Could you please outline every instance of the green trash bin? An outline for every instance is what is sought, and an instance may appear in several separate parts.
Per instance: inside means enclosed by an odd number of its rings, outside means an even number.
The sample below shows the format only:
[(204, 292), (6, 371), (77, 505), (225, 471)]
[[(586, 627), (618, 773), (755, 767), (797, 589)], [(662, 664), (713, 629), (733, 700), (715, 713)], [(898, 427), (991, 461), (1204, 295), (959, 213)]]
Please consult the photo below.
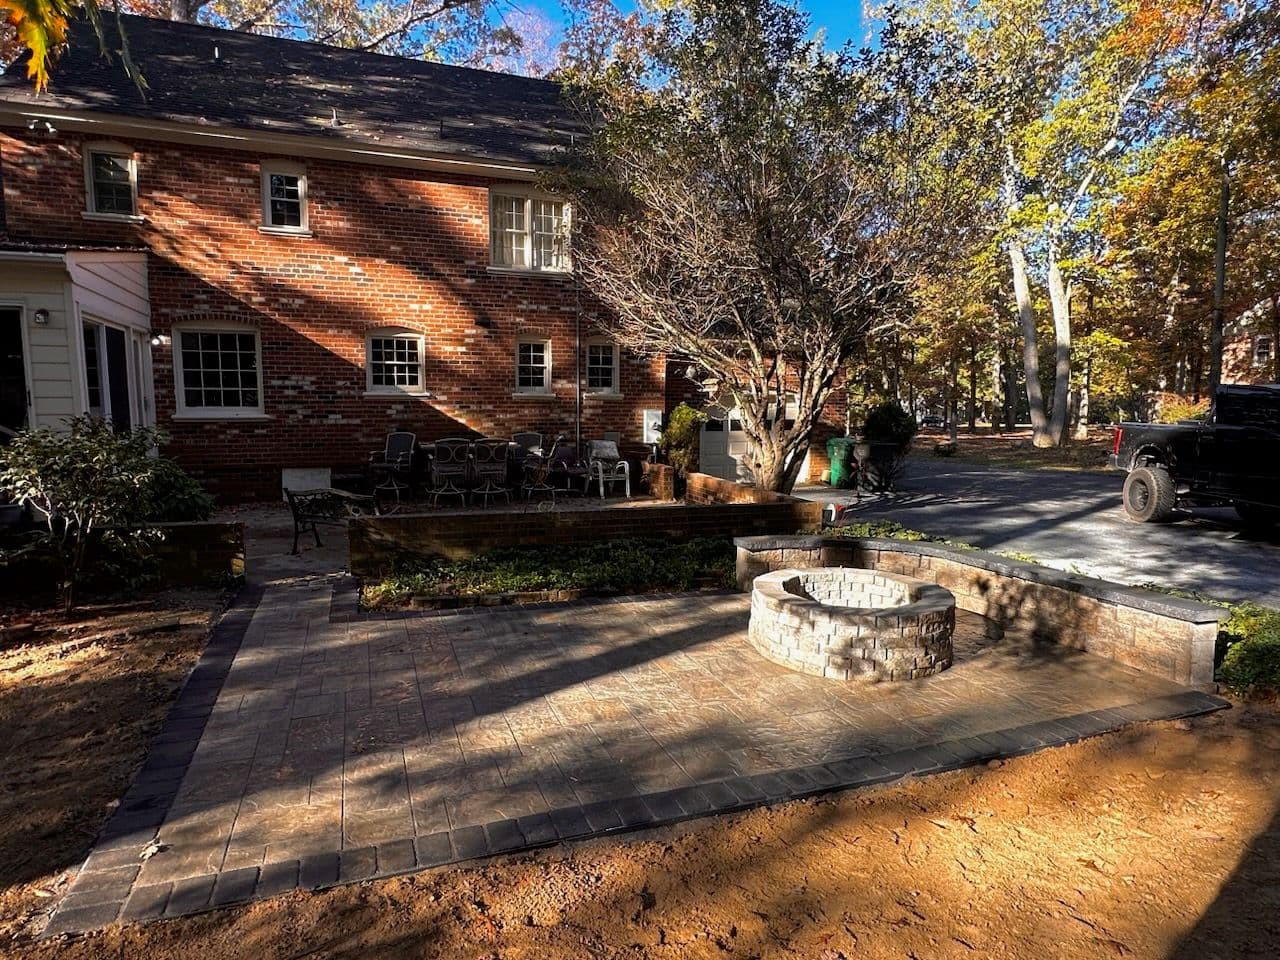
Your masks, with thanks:
[(831, 437), (827, 443), (827, 452), (830, 463), (830, 486), (840, 488), (851, 488), (856, 480), (856, 463), (853, 453), (855, 439), (848, 437)]

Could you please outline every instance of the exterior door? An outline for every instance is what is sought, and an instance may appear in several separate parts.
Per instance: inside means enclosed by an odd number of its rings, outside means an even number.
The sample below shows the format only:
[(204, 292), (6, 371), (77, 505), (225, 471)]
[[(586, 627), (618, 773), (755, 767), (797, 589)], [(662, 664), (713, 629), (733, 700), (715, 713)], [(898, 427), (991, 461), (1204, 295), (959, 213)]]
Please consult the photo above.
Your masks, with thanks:
[(121, 328), (94, 322), (86, 322), (83, 327), (84, 353), (88, 413), (110, 420), (119, 431), (147, 422), (146, 411), (143, 405), (142, 364), (137, 341), (138, 335), (131, 335)]
[(29, 387), (27, 381), (22, 324), (22, 311), (14, 307), (1, 307), (0, 312), (0, 441), (11, 432), (16, 432), (29, 425)]

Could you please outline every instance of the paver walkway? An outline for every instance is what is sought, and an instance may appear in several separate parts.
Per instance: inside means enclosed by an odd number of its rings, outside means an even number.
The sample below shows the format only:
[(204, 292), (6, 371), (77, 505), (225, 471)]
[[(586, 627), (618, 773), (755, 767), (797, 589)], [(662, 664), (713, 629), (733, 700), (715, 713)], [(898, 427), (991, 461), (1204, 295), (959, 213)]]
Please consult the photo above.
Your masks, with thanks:
[[(271, 581), (256, 604), (234, 613), (199, 665), (145, 767), (50, 925), (50, 932), (93, 928), (113, 921), (177, 915), (248, 898), (404, 871), (578, 837), (939, 769), (1062, 743), (1132, 721), (1216, 709), (1222, 702), (1080, 652), (986, 642), (980, 617), (959, 614), (955, 667), (929, 680), (866, 687), (810, 678), (764, 660), (745, 641), (749, 599), (737, 594), (690, 594), (373, 619), (354, 616), (353, 584), (339, 575), (315, 575)], [(139, 859), (154, 834), (160, 851)]]

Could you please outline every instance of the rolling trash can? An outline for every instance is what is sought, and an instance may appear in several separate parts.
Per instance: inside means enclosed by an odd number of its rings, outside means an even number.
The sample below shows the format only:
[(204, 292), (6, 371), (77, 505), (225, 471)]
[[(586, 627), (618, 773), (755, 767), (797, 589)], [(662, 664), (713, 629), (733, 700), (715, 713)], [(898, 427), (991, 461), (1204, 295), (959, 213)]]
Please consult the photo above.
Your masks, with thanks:
[(855, 442), (853, 438), (845, 437), (832, 437), (827, 442), (827, 452), (830, 463), (830, 486), (847, 489), (852, 487), (856, 479), (857, 467), (853, 452)]

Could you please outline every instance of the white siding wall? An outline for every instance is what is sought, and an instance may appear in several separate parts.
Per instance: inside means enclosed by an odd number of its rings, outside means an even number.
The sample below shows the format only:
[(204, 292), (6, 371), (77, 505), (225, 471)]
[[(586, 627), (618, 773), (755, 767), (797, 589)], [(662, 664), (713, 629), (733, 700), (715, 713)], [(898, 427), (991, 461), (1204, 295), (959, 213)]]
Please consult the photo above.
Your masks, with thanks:
[[(79, 365), (73, 365), (69, 279), (60, 260), (0, 261), (0, 303), (23, 307), (32, 400), (32, 425), (36, 427), (58, 427), (66, 417), (77, 415), (75, 372)], [(50, 319), (48, 325), (36, 325), (33, 314), (39, 309), (49, 310)]]

